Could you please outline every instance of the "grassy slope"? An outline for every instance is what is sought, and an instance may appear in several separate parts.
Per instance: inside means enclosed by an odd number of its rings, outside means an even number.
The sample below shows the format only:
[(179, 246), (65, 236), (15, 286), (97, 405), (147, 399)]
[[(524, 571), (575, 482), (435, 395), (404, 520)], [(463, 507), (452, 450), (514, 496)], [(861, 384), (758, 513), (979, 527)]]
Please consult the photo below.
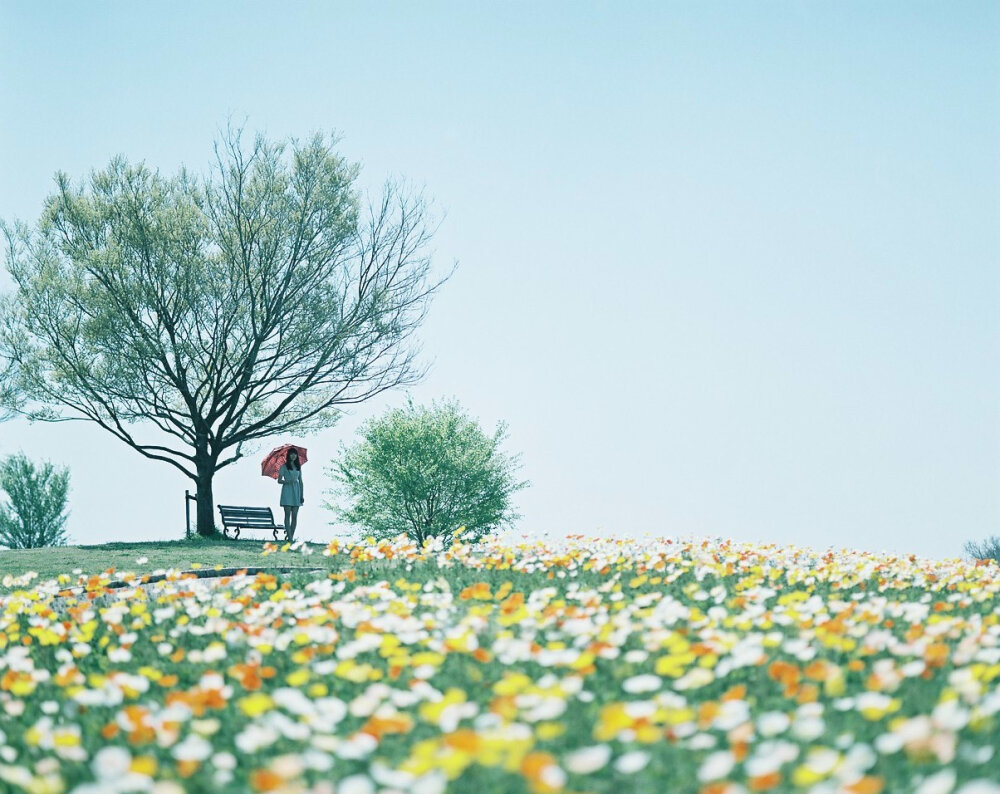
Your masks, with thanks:
[[(162, 569), (174, 568), (188, 570), (194, 567), (287, 566), (300, 565), (312, 567), (326, 567), (328, 558), (319, 553), (321, 546), (315, 546), (313, 554), (307, 557), (296, 555), (262, 556), (263, 541), (199, 540), (189, 541), (114, 543), (92, 546), (73, 546), (0, 552), (0, 577), (10, 574), (16, 576), (35, 570), (42, 580), (56, 577), (60, 573), (70, 574), (74, 569), (81, 569), (85, 573), (99, 573), (112, 567), (120, 571), (133, 571), (140, 574)], [(144, 557), (149, 559), (141, 565), (136, 561)]]

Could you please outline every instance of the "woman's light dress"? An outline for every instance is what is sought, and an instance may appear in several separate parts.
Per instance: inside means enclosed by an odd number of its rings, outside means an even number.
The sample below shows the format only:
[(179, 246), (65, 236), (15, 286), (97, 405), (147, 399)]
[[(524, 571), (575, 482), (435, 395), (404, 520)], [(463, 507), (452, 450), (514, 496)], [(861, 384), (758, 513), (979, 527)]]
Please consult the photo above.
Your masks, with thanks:
[(302, 505), (303, 501), (303, 489), (302, 484), (301, 471), (296, 469), (289, 469), (283, 464), (279, 471), (279, 480), (283, 480), (280, 501), (280, 506), (291, 506), (298, 507)]

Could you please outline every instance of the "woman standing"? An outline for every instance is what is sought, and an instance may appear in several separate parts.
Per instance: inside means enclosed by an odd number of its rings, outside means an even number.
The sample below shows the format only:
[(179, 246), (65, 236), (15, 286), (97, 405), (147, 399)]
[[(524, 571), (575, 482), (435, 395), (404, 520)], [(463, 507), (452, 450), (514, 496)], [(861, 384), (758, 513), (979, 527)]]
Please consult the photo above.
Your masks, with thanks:
[(297, 525), (297, 515), (299, 508), (304, 502), (301, 468), (298, 452), (294, 447), (287, 450), (285, 462), (279, 469), (277, 481), (282, 487), (280, 498), (280, 504), (284, 509), (284, 524), (287, 540), (292, 542)]

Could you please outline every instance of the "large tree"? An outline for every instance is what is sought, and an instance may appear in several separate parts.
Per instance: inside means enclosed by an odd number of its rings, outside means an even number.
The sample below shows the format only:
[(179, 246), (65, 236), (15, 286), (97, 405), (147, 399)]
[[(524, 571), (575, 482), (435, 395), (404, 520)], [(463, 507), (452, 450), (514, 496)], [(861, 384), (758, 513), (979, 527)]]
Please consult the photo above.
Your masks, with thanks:
[(374, 199), (363, 197), (356, 185), (358, 168), (335, 153), (336, 140), (318, 135), (307, 141), (272, 142), (260, 136), (246, 146), (239, 130), (228, 130), (216, 144), (213, 169), (202, 178), (183, 170), (171, 177), (119, 157), (78, 187), (62, 172), (37, 224), (4, 224), (8, 268), (17, 289), (0, 300), (0, 361), (9, 367), (7, 406), (30, 419), (52, 421), (72, 419), (92, 421), (148, 458), (168, 463), (196, 482), (198, 534), (214, 532), (213, 475), (242, 457), (254, 440), (279, 434), (312, 431), (332, 425), (343, 407), (421, 378), (412, 337), (426, 313), (429, 298), (448, 276), (431, 282), (428, 246), (432, 231), (424, 198), (392, 182)]

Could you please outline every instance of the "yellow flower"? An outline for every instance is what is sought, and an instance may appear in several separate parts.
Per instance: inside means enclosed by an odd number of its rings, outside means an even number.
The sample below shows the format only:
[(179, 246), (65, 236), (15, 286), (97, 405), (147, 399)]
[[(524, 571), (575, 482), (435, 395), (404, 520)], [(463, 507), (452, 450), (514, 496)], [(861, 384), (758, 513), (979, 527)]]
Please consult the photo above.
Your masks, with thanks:
[(274, 702), (268, 695), (258, 692), (243, 698), (238, 702), (240, 709), (247, 715), (253, 718), (270, 710), (274, 707)]
[(310, 673), (308, 669), (300, 668), (286, 676), (286, 682), (293, 687), (299, 687), (305, 684), (310, 679)]

